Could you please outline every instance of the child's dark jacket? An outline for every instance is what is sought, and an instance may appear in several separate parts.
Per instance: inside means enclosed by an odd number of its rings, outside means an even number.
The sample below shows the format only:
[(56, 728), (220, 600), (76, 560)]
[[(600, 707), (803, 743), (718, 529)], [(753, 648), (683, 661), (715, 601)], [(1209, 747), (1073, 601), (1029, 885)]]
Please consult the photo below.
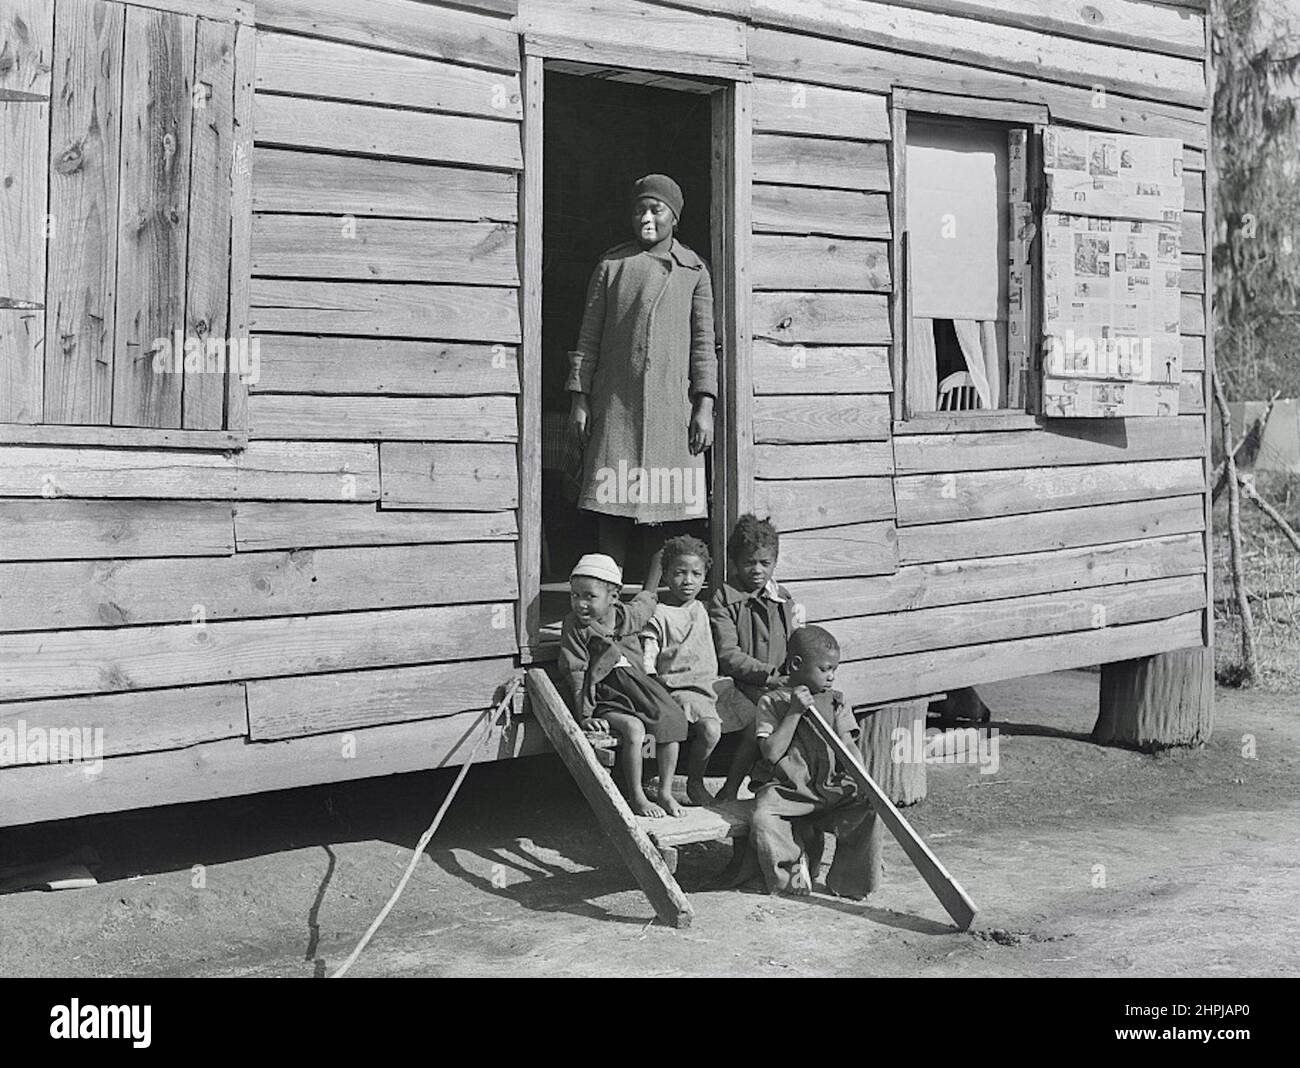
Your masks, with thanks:
[[(752, 593), (741, 590), (727, 583), (718, 588), (710, 599), (708, 610), (721, 674), (734, 679), (738, 689), (756, 703), (769, 684), (782, 673), (787, 654), (788, 639), (795, 627), (794, 615), (795, 603), (788, 590), (770, 581), (762, 590)], [(781, 601), (770, 596), (774, 590)]]
[(655, 594), (643, 590), (629, 603), (617, 602), (614, 607), (614, 621), (608, 629), (597, 623), (582, 625), (572, 613), (566, 617), (562, 629), (558, 667), (561, 674), (569, 684), (569, 694), (574, 715), (580, 721), (590, 718), (596, 703), (595, 693), (597, 684), (607, 676), (622, 657), (626, 660), (625, 668), (644, 676), (643, 655), (639, 633), (653, 615), (658, 602)]

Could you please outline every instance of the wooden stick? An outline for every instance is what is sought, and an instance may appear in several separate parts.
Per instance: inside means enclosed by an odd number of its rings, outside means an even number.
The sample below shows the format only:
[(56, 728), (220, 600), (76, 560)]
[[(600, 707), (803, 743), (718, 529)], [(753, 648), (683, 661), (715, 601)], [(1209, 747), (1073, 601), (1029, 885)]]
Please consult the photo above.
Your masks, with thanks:
[(1270, 504), (1260, 496), (1254, 484), (1253, 478), (1238, 471), (1237, 477), (1239, 485), (1242, 491), (1259, 509), (1275, 523), (1296, 549), (1300, 553), (1300, 535), (1288, 524), (1283, 516)]
[(846, 745), (815, 707), (808, 707), (805, 712), (813, 727), (839, 758), (842, 766), (864, 791), (877, 814), (884, 822), (960, 930), (968, 929), (977, 911), (976, 905), (869, 775), (858, 753)]
[[(1276, 402), (1280, 395), (1280, 391), (1275, 391), (1268, 401), (1265, 411), (1244, 435), (1233, 451), (1234, 460), (1241, 453), (1244, 461), (1253, 462), (1260, 448), (1267, 425)], [(1216, 467), (1213, 477), (1212, 501), (1216, 502), (1227, 483), (1227, 466), (1226, 459)]]
[(1256, 676), (1253, 617), (1246, 588), (1240, 523), (1239, 486), (1232, 439), (1230, 414), (1218, 375), (1211, 374), (1215, 404), (1220, 414), (1228, 487), (1228, 505), (1231, 573), (1235, 599), (1242, 624), (1242, 683), (1249, 684)]

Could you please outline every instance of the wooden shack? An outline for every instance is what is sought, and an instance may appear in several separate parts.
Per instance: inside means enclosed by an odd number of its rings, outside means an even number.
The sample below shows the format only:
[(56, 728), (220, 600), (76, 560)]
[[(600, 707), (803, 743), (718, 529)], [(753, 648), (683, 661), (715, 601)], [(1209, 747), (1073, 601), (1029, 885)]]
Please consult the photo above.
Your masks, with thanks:
[[(856, 705), (879, 704), (1052, 670), (1103, 663), (1103, 739), (1146, 745), (1196, 742), (1208, 735), (1212, 696), (1206, 384), (1210, 368), (1207, 15), (1196, 0), (364, 0), (5, 0), (0, 38), (0, 825), (406, 772), (464, 761), (502, 684), (553, 653), (554, 585), (583, 534), (555, 495), (557, 362), (577, 331), (572, 298), (599, 250), (625, 237), (600, 214), (636, 172), (673, 169), (687, 192), (682, 237), (712, 265), (722, 370), (708, 529), (716, 547), (741, 512), (769, 513), (784, 534), (778, 574), (844, 646), (839, 685)], [(1163, 414), (1063, 418), (1043, 409), (1045, 136), (1062, 130), (1131, 136), (1178, 148), (1177, 291), (1175, 393), (1122, 375), (1112, 396), (1157, 397)], [(949, 316), (982, 323), (991, 384), (977, 406), (944, 407), (934, 395), (935, 351), (966, 355), (913, 300), (939, 269), (908, 226), (909, 154), (943, 127), (993, 144), (997, 309)], [(55, 738), (102, 729), (102, 767), (50, 762)], [(547, 744), (525, 714), (477, 758), (540, 752)], [(1113, 178), (1116, 139), (1101, 138), (1099, 179)]]

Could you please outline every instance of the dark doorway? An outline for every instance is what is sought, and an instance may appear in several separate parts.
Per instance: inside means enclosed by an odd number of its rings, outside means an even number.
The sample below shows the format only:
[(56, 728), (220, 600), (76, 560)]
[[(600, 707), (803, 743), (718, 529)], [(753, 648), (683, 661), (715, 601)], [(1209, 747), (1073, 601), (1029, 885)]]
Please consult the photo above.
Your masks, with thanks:
[[(569, 396), (565, 389), (569, 351), (577, 340), (589, 277), (604, 250), (633, 238), (627, 192), (635, 179), (649, 172), (667, 172), (682, 186), (685, 207), (675, 236), (709, 263), (716, 293), (719, 283), (712, 261), (711, 97), (705, 92), (678, 91), (605, 78), (549, 71), (545, 72), (543, 135), (542, 408), (542, 625), (548, 637), (568, 608), (568, 575), (580, 554), (597, 551), (596, 517), (576, 509), (580, 456), (567, 431)], [(644, 575), (645, 560), (666, 534), (689, 532), (709, 542), (708, 520), (666, 527), (641, 527), (629, 548), (625, 577), (633, 585)], [(710, 463), (710, 514), (714, 482)]]

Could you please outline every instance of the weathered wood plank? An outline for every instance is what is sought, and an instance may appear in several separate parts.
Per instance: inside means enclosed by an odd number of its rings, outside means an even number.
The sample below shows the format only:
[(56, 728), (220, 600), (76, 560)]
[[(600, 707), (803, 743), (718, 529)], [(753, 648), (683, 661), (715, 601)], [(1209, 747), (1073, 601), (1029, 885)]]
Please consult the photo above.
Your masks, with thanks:
[(1206, 317), (1204, 301), (1200, 295), (1191, 293), (1182, 293), (1180, 307), (1180, 332), (1185, 335), (1202, 336), (1206, 333)]
[(293, 394), (256, 394), (249, 400), (250, 432), (257, 437), (286, 440), (453, 441), (512, 442), (519, 439), (515, 398), (511, 396), (475, 397), (314, 396)]
[(514, 26), (524, 34), (566, 39), (580, 43), (598, 59), (602, 45), (625, 46), (629, 41), (649, 51), (679, 52), (682, 56), (733, 64), (744, 64), (747, 60), (745, 24), (741, 21), (639, 0), (590, 0), (577, 6), (570, 0), (528, 0), (521, 7)]
[[(197, 21), (192, 118), (188, 240), (185, 303), (185, 336), (202, 339), (229, 337), (229, 287), (231, 220), (231, 169), (234, 150), (235, 26), (203, 19)], [(226, 384), (224, 374), (185, 373), (182, 398), (182, 427), (218, 429), (224, 426)]]
[(1132, 418), (1120, 420), (1051, 420), (1045, 428), (1034, 430), (942, 435), (893, 436), (895, 461), (899, 474), (1059, 466), (1128, 461), (1182, 458), (1204, 454), (1204, 429), (1200, 418)]
[(148, 624), (224, 620), (511, 600), (518, 594), (513, 546), (505, 541), (457, 544), (292, 550), (288, 552), (239, 553), (232, 557), (0, 563), (0, 631), (120, 627)]
[(99, 774), (87, 777), (77, 764), (5, 769), (0, 775), (0, 824), (20, 824), (171, 803), (192, 801), (428, 769), (472, 760), (481, 761), (548, 751), (540, 730), (530, 721), (516, 721), (503, 730), (494, 729), (482, 751), (476, 749), (484, 731), (482, 713), (473, 713), (360, 729), (343, 736), (327, 734), (252, 745), (243, 739), (225, 739), (165, 753), (135, 754), (107, 760)]
[[(1150, 136), (1180, 137), (1186, 145), (1203, 148), (1208, 140), (1205, 111), (1151, 100), (1143, 92), (1131, 97), (1107, 91), (1104, 107), (1097, 107), (1093, 90), (1028, 77), (1008, 71), (999, 63), (982, 67), (820, 37), (799, 35), (756, 26), (748, 37), (755, 73), (865, 91), (888, 92), (895, 86), (1049, 106), (1054, 120), (1087, 127)], [(1203, 155), (1198, 152), (1185, 157), (1184, 167), (1203, 171)]]
[(1064, 468), (1039, 468), (899, 476), (894, 480), (899, 526), (965, 520), (1174, 496), (1203, 490), (1204, 476), (1200, 459), (1179, 459), (1122, 463), (1104, 463)]
[(132, 6), (147, 8), (205, 19), (240, 24), (251, 24), (254, 20), (254, 3), (250, 0), (123, 0)]
[(1180, 288), (1183, 293), (1201, 294), (1205, 293), (1205, 278), (1203, 270), (1191, 270), (1183, 269), (1180, 273)]
[(751, 350), (755, 394), (818, 394), (890, 392), (891, 386), (887, 349), (877, 347), (782, 345), (757, 340)]
[(840, 139), (806, 138), (772, 134), (754, 134), (752, 145), (753, 157), (753, 180), (757, 182), (836, 189), (887, 192), (889, 187), (886, 145), (878, 142), (859, 142)]
[(1203, 371), (1205, 367), (1205, 339), (1201, 337), (1182, 337), (1182, 357), (1181, 366), (1184, 371)]
[(96, 755), (109, 759), (128, 754), (176, 749), (221, 739), (245, 737), (249, 731), (243, 683), (224, 684), (50, 700), (24, 701), (0, 704), (0, 726), (19, 731), (20, 720), (29, 731), (36, 727), (50, 732), (98, 730), (102, 752)]
[(754, 441), (761, 444), (806, 444), (851, 441), (884, 441), (890, 436), (889, 397), (882, 395), (840, 395), (836, 396), (763, 396), (755, 398), (753, 416)]
[(287, 332), (519, 342), (520, 334), (517, 292), (514, 288), (418, 284), (378, 284), (339, 282), (326, 285), (313, 281), (255, 278), (251, 284), (250, 323), (255, 332)]
[(192, 88), (195, 65), (195, 20), (173, 13), (127, 7), (122, 80), (121, 161), (119, 187), (112, 424), (123, 426), (181, 427), (182, 375), (153, 369), (156, 339), (171, 339), (184, 332), (190, 183)]
[(752, 15), (755, 22), (907, 53), (945, 58), (964, 64), (990, 66), (1035, 78), (1086, 87), (1101, 85), (1108, 91), (1203, 108), (1206, 89), (1202, 63), (1189, 58), (1162, 55), (1087, 41), (1078, 41), (1048, 33), (943, 13), (904, 10), (871, 0), (808, 0), (795, 8), (782, 0), (754, 0)]
[(520, 66), (517, 36), (510, 24), (494, 18), (451, 10), (441, 5), (412, 4), (404, 0), (370, 0), (361, 8), (351, 0), (258, 0), (256, 11), (258, 27), (392, 51), (515, 72)]
[(187, 502), (135, 500), (104, 501), (34, 500), (1, 500), (0, 505), (0, 559), (9, 561), (167, 556), (225, 556), (235, 551), (232, 506), (215, 502)]
[(1180, 379), (1179, 399), (1180, 411), (1186, 415), (1199, 416), (1205, 412), (1205, 394), (1204, 373), (1200, 371), (1184, 371)]
[(220, 454), (180, 451), (0, 446), (0, 496), (108, 498), (323, 500), (378, 500), (379, 488), (376, 445), (370, 444), (255, 441), (239, 452)]
[(913, 696), (921, 688), (948, 690), (989, 682), (1149, 655), (1197, 644), (1201, 639), (1201, 610), (1168, 619), (1037, 637), (916, 653), (880, 659), (842, 662), (836, 674), (836, 685), (853, 705)]
[(757, 133), (778, 133), (868, 141), (889, 140), (889, 125), (885, 96), (878, 94), (867, 94), (791, 81), (764, 78), (755, 80), (753, 129)]
[(99, 446), (111, 448), (160, 448), (194, 450), (226, 450), (242, 448), (247, 444), (247, 434), (241, 431), (99, 426), (75, 424), (70, 425), (16, 424), (0, 423), (0, 444)]
[(1205, 54), (1204, 19), (1187, 15), (1163, 5), (1142, 0), (1100, 0), (1082, 9), (1069, 0), (890, 0), (891, 6), (953, 15), (1075, 39), (1120, 45), (1130, 49), (1198, 59)]
[(1201, 172), (1185, 169), (1183, 173), (1184, 201), (1184, 211), (1191, 212), (1205, 212), (1205, 175)]
[(48, 197), (51, 72), (53, 59), (54, 5), (48, 0), (12, 0), (0, 16), (0, 136), (7, 148), (0, 172), (0, 246), (6, 251), (0, 258), (0, 421), (34, 424), (42, 418), (44, 382), (44, 310), (46, 299), (46, 215)]
[(1205, 607), (1205, 583), (1200, 573), (1185, 576), (993, 600), (979, 600), (957, 605), (891, 613), (862, 618), (837, 620), (832, 629), (840, 643), (842, 659), (849, 660), (894, 656), (937, 649), (1027, 638), (1041, 635), (1088, 630), (1173, 617)]
[(1188, 209), (1182, 212), (1181, 221), (1181, 253), (1186, 254), (1192, 254), (1201, 255), (1205, 253), (1204, 222), (1204, 211), (1195, 211)]
[(897, 569), (897, 546), (894, 522), (875, 522), (813, 531), (796, 532), (781, 538), (781, 572), (783, 580), (814, 579), (889, 574)]
[(48, 284), (45, 315), (44, 422), (108, 425), (112, 410), (116, 292), (115, 254), (118, 224), (120, 140), (118, 136), (122, 98), (122, 54), (125, 7), (88, 0), (64, 0), (56, 6), (55, 36), (60, 50), (53, 74), (50, 145), (49, 215), (58, 222), (48, 245)]
[(508, 659), (469, 660), (438, 664), (248, 682), (248, 732), (252, 741), (267, 741), (440, 717), (490, 708), (494, 682), (510, 677), (514, 660)]
[(760, 481), (755, 484), (754, 507), (758, 513), (767, 515), (779, 531), (816, 529), (893, 518), (894, 505), (891, 481), (886, 477), (864, 478), (805, 478), (796, 480)]
[(517, 176), (512, 172), (486, 171), (396, 161), (259, 147), (253, 153), (253, 206), (259, 212), (311, 212), (339, 215), (478, 220), (513, 222), (518, 217)]
[(890, 238), (891, 223), (886, 196), (874, 193), (755, 183), (752, 187), (753, 229), (759, 233), (781, 233), (869, 238)]
[(380, 510), (372, 504), (319, 504), (251, 501), (241, 503), (235, 508), (234, 523), (235, 542), (240, 552), (286, 549), (489, 541), (513, 541), (517, 535), (516, 512), (400, 512)]
[[(241, 25), (236, 31), (235, 46), (236, 70), (234, 88), (231, 183), (230, 335), (242, 344), (249, 335), (249, 282), (251, 271), (251, 244), (254, 81), (256, 74), (255, 28)], [(245, 432), (247, 427), (248, 382), (241, 376), (227, 374), (226, 379), (226, 427)]]
[(824, 290), (890, 292), (891, 282), (887, 242), (814, 236), (802, 237), (755, 234), (752, 240), (753, 288), (757, 290)]
[(454, 163), (517, 171), (522, 166), (519, 123), (293, 97), (258, 93), (255, 100), (255, 136), (258, 144), (325, 150), (444, 163)]
[[(540, 642), (541, 617), (542, 519), (542, 394), (543, 278), (544, 266), (543, 227), (545, 200), (543, 191), (544, 153), (545, 75), (544, 62), (538, 55), (526, 55), (521, 82), (525, 96), (525, 114), (522, 128), (525, 164), (520, 200), (521, 226), (518, 231), (518, 255), (523, 267), (520, 295), (522, 343), (519, 350), (519, 373), (526, 388), (519, 395), (518, 416), (521, 444), (519, 450), (519, 538), (516, 546), (521, 593), (515, 622), (520, 649), (527, 649)], [(727, 295), (725, 288), (715, 296), (725, 335)], [(724, 399), (723, 425), (726, 420)]]
[(528, 672), (528, 693), (532, 710), (597, 817), (601, 826), (649, 899), (660, 919), (668, 926), (682, 928), (690, 926), (693, 909), (655, 847), (649, 840), (622, 796), (597, 761), (590, 745), (544, 670), (535, 667)]
[(811, 474), (834, 479), (888, 475), (893, 473), (893, 452), (888, 442), (848, 442), (844, 443), (785, 445), (777, 444), (761, 444), (754, 447), (754, 470), (756, 479), (767, 480), (794, 479), (807, 477)]
[(425, 396), (464, 396), (519, 393), (518, 351), (515, 346), (300, 335), (261, 335), (262, 367), (258, 382), (250, 385), (250, 391), (313, 394), (375, 394)]
[(518, 75), (451, 64), (308, 37), (263, 31), (258, 33), (259, 66), (256, 87), (258, 91), (505, 119), (519, 119), (522, 113)]
[(787, 343), (820, 344), (885, 344), (891, 339), (887, 297), (883, 295), (819, 292), (757, 292), (752, 296), (753, 334), (755, 338)]
[(518, 505), (518, 467), (516, 449), (509, 445), (425, 444), (386, 442), (379, 445), (383, 507), (461, 511), (497, 511)]
[[(390, 666), (512, 654), (515, 650), (511, 605), (480, 604), (212, 622), (200, 627), (188, 623), (156, 626), (7, 634), (0, 637), (0, 698), (5, 700), (171, 687), (243, 679), (291, 676), (375, 666)], [(493, 625), (504, 617), (505, 626)]]
[(1200, 531), (1205, 527), (1201, 496), (1194, 495), (1089, 506), (1030, 514), (905, 527), (898, 531), (899, 557), (903, 564), (973, 559), (1110, 543)]
[[(1086, 591), (1091, 587), (1200, 574), (1206, 569), (1200, 534), (1187, 534), (1041, 552), (1029, 552), (982, 559), (964, 559), (917, 565), (903, 565), (894, 575), (789, 583), (790, 592), (806, 607), (809, 622), (867, 616), (1062, 591)], [(900, 553), (908, 530), (899, 533)], [(934, 636), (936, 645), (944, 639)]]
[(513, 224), (482, 222), (478, 223), (330, 217), (317, 215), (259, 214), (253, 218), (253, 273), (262, 276), (285, 276), (301, 278), (435, 282), (481, 285), (517, 285), (516, 234)]

